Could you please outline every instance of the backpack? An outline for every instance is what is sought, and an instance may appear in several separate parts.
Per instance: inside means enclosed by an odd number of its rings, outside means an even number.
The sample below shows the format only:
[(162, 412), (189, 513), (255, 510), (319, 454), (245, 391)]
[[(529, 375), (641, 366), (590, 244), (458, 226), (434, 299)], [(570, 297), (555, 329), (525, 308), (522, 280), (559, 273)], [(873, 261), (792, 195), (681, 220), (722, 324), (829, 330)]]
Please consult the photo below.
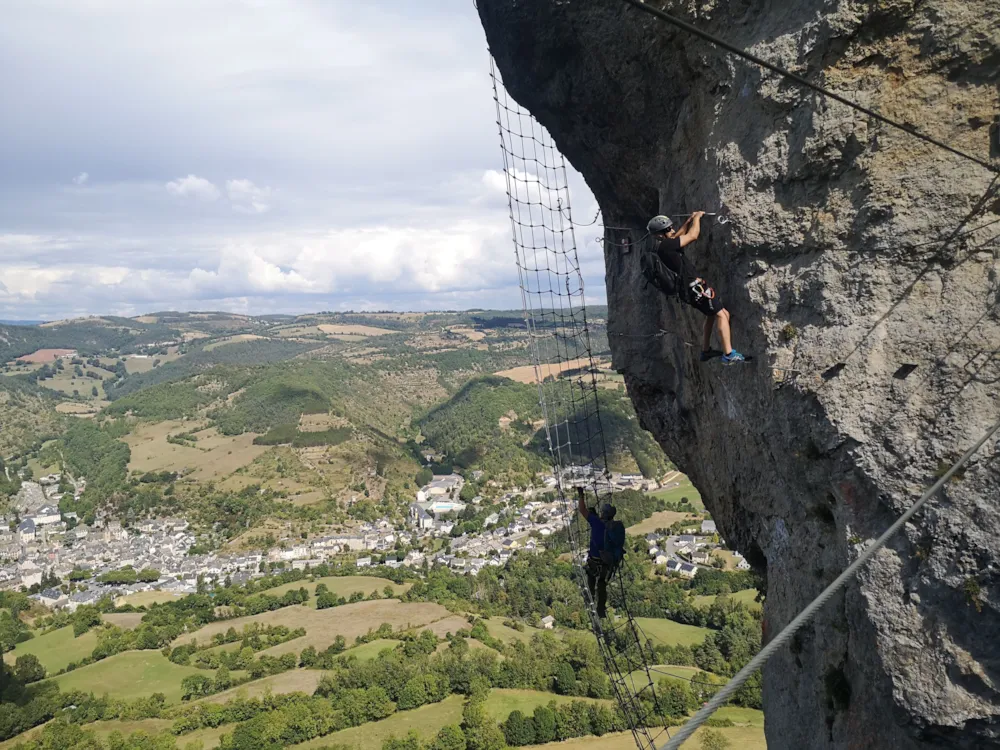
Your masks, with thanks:
[(626, 529), (622, 522), (613, 520), (606, 523), (604, 544), (601, 554), (601, 560), (607, 568), (609, 574), (614, 571), (621, 562), (625, 554)]
[(683, 280), (662, 261), (656, 252), (646, 250), (640, 257), (640, 269), (645, 279), (647, 284), (651, 284), (669, 297), (676, 297), (680, 299), (681, 291), (684, 287)]

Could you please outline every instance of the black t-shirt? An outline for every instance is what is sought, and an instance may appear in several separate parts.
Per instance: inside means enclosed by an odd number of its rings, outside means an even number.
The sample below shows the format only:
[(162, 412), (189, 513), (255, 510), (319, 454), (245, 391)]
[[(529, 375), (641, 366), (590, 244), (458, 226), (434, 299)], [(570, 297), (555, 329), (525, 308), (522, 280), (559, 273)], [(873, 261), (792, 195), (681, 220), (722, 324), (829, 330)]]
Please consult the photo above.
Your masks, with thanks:
[(679, 237), (671, 238), (667, 237), (659, 242), (657, 253), (662, 262), (672, 271), (680, 276), (685, 286), (696, 277), (684, 254)]

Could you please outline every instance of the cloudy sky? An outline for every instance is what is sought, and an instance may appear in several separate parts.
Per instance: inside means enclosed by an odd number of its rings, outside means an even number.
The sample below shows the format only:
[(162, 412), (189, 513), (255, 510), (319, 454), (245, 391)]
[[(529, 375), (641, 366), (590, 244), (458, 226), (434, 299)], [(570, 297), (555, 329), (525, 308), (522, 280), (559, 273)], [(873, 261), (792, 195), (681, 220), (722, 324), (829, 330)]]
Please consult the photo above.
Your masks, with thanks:
[[(431, 309), (520, 306), (484, 36), (470, 0), (383, 0), (378, 3), (311, 0), (9, 0), (0, 10), (0, 319), (52, 319), (103, 312), (128, 315), (163, 309), (296, 313), (327, 309)], [(592, 227), (578, 234), (589, 300), (603, 300), (603, 265)], [(576, 221), (592, 220), (597, 205), (576, 174), (571, 181)]]

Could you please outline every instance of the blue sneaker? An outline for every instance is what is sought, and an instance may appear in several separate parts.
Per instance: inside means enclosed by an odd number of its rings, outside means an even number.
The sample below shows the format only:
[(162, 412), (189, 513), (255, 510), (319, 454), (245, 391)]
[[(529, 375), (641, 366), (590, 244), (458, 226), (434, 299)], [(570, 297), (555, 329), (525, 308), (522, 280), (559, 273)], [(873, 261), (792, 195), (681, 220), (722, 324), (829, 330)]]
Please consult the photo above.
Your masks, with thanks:
[(703, 350), (700, 355), (700, 361), (705, 362), (709, 361), (715, 358), (724, 356), (722, 351), (714, 349), (710, 349), (706, 350)]
[(734, 349), (728, 354), (726, 354), (721, 357), (723, 365), (730, 365), (738, 363), (744, 363), (746, 360), (744, 356)]

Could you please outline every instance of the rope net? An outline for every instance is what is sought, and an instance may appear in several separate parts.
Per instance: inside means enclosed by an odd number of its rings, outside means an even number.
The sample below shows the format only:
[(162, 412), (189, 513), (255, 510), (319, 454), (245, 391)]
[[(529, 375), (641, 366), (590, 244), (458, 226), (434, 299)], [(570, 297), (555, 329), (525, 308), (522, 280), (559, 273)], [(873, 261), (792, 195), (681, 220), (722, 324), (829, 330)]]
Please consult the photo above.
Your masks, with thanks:
[(627, 558), (608, 581), (608, 600), (615, 610), (610, 618), (599, 618), (586, 573), (589, 530), (576, 511), (576, 487), (584, 487), (590, 503), (613, 492), (601, 414), (593, 342), (606, 340), (600, 331), (593, 335), (587, 317), (583, 282), (572, 218), (566, 163), (549, 134), (530, 114), (508, 95), (491, 58), (491, 72), (509, 204), (511, 227), (525, 320), (558, 496), (567, 506), (566, 532), (578, 581), (622, 721), (630, 729), (639, 748), (655, 748), (669, 738), (653, 674), (657, 671), (648, 640), (629, 611), (626, 582), (632, 573)]

